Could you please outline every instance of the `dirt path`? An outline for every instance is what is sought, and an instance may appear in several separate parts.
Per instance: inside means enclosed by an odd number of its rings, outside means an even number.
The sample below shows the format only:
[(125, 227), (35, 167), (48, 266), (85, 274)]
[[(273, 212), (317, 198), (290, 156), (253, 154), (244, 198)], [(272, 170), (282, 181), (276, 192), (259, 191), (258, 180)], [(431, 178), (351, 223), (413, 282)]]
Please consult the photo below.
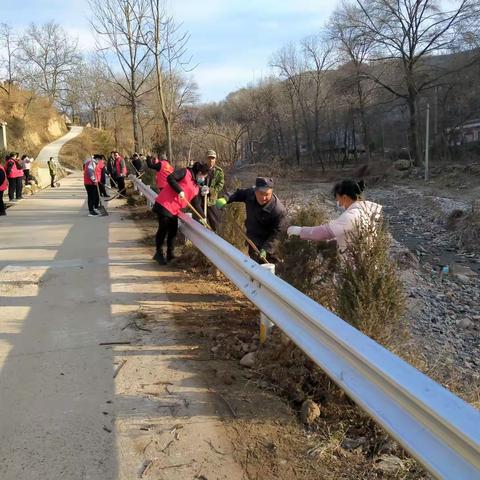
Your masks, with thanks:
[(51, 143), (42, 148), (38, 155), (36, 159), (37, 165), (40, 167), (46, 167), (48, 161), (50, 157), (58, 158), (61, 148), (69, 141), (73, 139), (82, 133), (83, 127), (76, 126), (72, 126), (69, 132), (65, 135)]
[[(204, 381), (195, 365), (202, 365), (201, 353), (179, 333), (171, 318), (172, 298), (168, 301), (161, 281), (172, 277), (150, 261), (150, 254), (138, 241), (141, 234), (134, 224), (124, 218), (119, 203), (111, 202), (109, 218), (87, 218), (81, 177), (77, 175), (62, 180), (62, 188), (44, 191), (20, 203), (3, 218), (0, 251), (0, 473), (1, 479), (121, 479), (148, 478), (177, 479), (181, 478), (244, 479), (243, 468), (232, 458), (233, 446), (226, 436), (221, 419), (229, 415), (227, 405)], [(194, 299), (177, 292), (172, 302), (183, 300), (195, 311)], [(154, 314), (156, 321), (153, 327), (145, 327), (145, 319)], [(124, 345), (102, 346), (101, 342), (131, 342)]]

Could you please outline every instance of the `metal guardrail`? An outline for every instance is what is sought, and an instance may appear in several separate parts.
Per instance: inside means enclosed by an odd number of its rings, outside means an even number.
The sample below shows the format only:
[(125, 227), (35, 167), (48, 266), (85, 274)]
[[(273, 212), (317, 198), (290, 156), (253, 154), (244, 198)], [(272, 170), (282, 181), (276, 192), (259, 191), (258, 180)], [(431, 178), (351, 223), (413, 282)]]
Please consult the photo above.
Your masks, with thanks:
[[(180, 229), (248, 298), (315, 362), (363, 409), (381, 425), (430, 472), (438, 478), (456, 480), (480, 480), (480, 412), (372, 340), (368, 337), (279, 278), (272, 275), (227, 242), (182, 213)], [(140, 180), (132, 178), (137, 189), (152, 203), (156, 194)]]

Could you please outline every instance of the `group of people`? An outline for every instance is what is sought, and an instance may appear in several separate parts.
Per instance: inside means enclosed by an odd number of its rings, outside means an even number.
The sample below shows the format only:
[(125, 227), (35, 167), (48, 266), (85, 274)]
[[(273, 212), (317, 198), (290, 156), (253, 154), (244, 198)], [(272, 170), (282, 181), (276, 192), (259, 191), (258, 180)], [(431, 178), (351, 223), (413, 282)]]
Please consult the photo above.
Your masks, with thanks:
[(95, 154), (85, 160), (83, 167), (84, 184), (87, 194), (88, 216), (95, 217), (100, 215), (99, 208), (101, 196), (107, 199), (111, 197), (106, 189), (112, 189), (112, 183), (118, 191), (117, 196), (126, 197), (125, 179), (127, 175), (127, 169), (125, 159), (116, 151), (112, 151), (107, 160), (103, 154)]
[[(221, 212), (229, 204), (236, 202), (244, 203), (246, 207), (246, 218), (245, 225), (250, 257), (258, 262), (277, 263), (276, 244), (282, 232), (286, 231), (288, 236), (298, 236), (303, 240), (325, 241), (336, 240), (341, 255), (345, 250), (348, 236), (358, 223), (376, 222), (381, 214), (382, 207), (376, 203), (365, 201), (363, 197), (364, 185), (363, 181), (345, 180), (336, 184), (332, 192), (338, 206), (343, 212), (339, 217), (323, 225), (314, 227), (292, 226), (287, 227), (287, 211), (275, 192), (273, 178), (257, 177), (253, 188), (238, 189), (231, 195), (225, 194), (224, 189), (225, 180), (223, 171), (216, 163), (216, 152), (208, 149), (205, 163), (196, 162), (192, 166), (175, 171), (164, 155), (158, 158), (147, 157), (147, 165), (156, 171), (156, 183), (158, 192), (153, 210), (158, 215), (158, 228), (156, 236), (156, 249), (153, 259), (163, 266), (175, 257), (174, 243), (178, 228), (178, 215), (181, 210), (186, 208), (197, 213), (202, 211), (204, 219), (199, 220), (215, 231), (221, 220)], [(167, 248), (165, 253), (164, 249), (165, 239)]]
[[(33, 158), (25, 154), (20, 159), (19, 152), (11, 152), (5, 159), (4, 163), (0, 162), (0, 216), (6, 215), (6, 208), (4, 198), (4, 193), (8, 191), (8, 199), (10, 203), (15, 203), (23, 199), (23, 193), (24, 185), (30, 185), (34, 183), (38, 185), (38, 181), (31, 172)], [(54, 187), (54, 183), (57, 172), (57, 163), (52, 156), (48, 162), (51, 179), (51, 186)]]
[[(241, 201), (246, 207), (246, 217), (245, 226), (250, 258), (260, 262), (277, 263), (276, 244), (282, 232), (287, 232), (288, 236), (298, 236), (303, 240), (323, 241), (336, 240), (341, 253), (345, 250), (348, 236), (358, 222), (367, 222), (380, 215), (381, 206), (363, 199), (364, 185), (363, 181), (345, 180), (336, 184), (333, 191), (338, 207), (344, 211), (339, 217), (326, 224), (314, 227), (292, 226), (287, 227), (287, 211), (279, 198), (274, 192), (274, 182), (272, 178), (257, 177), (253, 188), (237, 189), (231, 196), (224, 191), (225, 177), (222, 168), (217, 165), (217, 153), (213, 150), (207, 150), (204, 162), (196, 162), (185, 168), (175, 170), (165, 155), (143, 157), (135, 153), (130, 160), (131, 166), (138, 177), (143, 174), (145, 166), (155, 171), (155, 182), (158, 193), (153, 209), (158, 218), (158, 227), (156, 235), (156, 249), (153, 257), (159, 264), (164, 265), (175, 258), (174, 245), (178, 230), (178, 213), (185, 209), (195, 212), (196, 218), (214, 231), (218, 229), (222, 216), (222, 210), (232, 203)], [(89, 216), (97, 216), (100, 196), (110, 197), (106, 191), (106, 178), (109, 177), (118, 190), (118, 195), (125, 196), (125, 178), (127, 174), (127, 160), (114, 150), (107, 159), (102, 155), (98, 154), (86, 160), (84, 168), (84, 182), (88, 197)]]

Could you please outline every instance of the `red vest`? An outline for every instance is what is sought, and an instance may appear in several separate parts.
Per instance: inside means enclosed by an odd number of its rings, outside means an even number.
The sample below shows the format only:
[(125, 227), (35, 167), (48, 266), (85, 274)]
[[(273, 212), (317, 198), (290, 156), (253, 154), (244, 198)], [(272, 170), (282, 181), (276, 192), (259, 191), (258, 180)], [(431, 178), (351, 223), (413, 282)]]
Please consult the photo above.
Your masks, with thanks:
[(95, 168), (95, 175), (97, 179), (97, 181), (100, 181), (101, 179), (102, 171), (105, 166), (105, 163), (103, 159), (99, 160)]
[[(95, 183), (91, 181), (90, 175), (88, 171), (88, 168), (93, 161), (94, 160), (89, 160), (85, 163), (84, 168), (84, 185), (95, 185)], [(95, 177), (98, 183), (100, 177), (100, 173), (97, 169), (97, 165), (94, 165), (94, 169)]]
[(186, 207), (187, 205), (186, 201), (190, 202), (199, 192), (199, 188), (190, 169), (187, 169), (187, 172), (184, 178), (178, 182), (178, 183), (185, 195), (185, 199), (179, 199), (178, 195), (168, 183), (164, 189), (157, 195), (155, 202), (161, 205), (173, 215), (178, 215), (181, 209)]
[(7, 168), (10, 163), (13, 164), (13, 165), (10, 171), (10, 176), (9, 174), (8, 178), (16, 178), (23, 177), (23, 170), (18, 168), (15, 160), (11, 158), (7, 160), (6, 164)]
[(122, 169), (121, 162), (124, 160), (123, 157), (119, 157), (115, 159), (115, 170), (117, 177), (126, 176), (127, 172), (127, 169), (125, 164), (124, 164)]
[(161, 166), (160, 170), (156, 172), (156, 185), (159, 190), (164, 189), (167, 185), (167, 178), (174, 170), (173, 166), (166, 160), (162, 160), (161, 162)]
[(3, 166), (1, 164), (0, 166), (0, 170), (2, 170), (4, 172), (5, 176), (5, 178), (2, 184), (0, 184), (0, 191), (6, 191), (8, 187), (8, 181), (7, 179), (5, 170)]

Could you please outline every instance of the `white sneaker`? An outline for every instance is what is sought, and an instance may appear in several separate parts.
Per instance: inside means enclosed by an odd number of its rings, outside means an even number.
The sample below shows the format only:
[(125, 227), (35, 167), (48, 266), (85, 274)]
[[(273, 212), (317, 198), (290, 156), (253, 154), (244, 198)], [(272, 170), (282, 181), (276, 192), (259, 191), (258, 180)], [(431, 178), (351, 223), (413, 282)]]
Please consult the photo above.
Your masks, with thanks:
[(91, 217), (95, 217), (99, 215), (97, 212), (93, 211), (91, 212), (89, 212), (88, 216)]

